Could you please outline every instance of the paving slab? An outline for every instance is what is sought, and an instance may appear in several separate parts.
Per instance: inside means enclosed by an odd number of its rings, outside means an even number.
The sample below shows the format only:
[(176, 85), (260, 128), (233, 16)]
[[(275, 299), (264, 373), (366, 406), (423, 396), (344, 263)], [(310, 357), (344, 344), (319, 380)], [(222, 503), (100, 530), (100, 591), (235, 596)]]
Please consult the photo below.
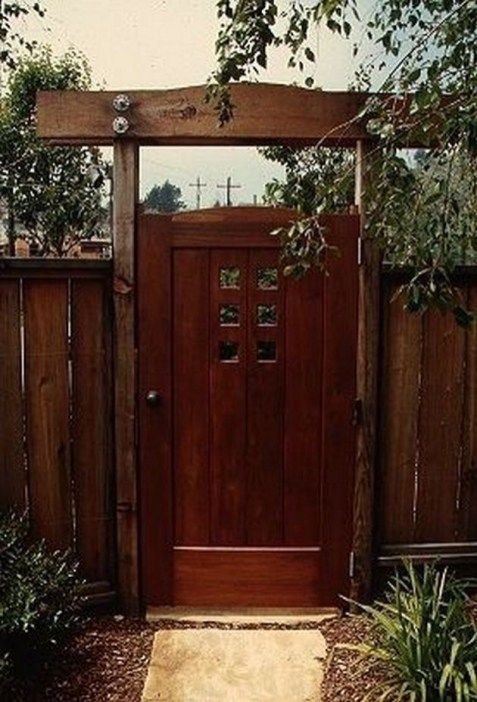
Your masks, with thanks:
[(189, 629), (166, 629), (155, 633), (151, 660), (141, 702), (272, 702), (319, 702), (326, 654), (326, 642), (319, 629), (220, 629), (208, 627)]

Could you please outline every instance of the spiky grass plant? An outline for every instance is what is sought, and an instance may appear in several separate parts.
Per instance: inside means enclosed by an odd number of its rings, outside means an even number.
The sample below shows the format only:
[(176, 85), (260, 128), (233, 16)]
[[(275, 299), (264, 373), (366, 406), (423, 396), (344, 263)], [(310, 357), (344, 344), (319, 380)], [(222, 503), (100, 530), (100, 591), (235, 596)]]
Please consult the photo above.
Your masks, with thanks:
[(380, 687), (373, 692), (372, 699), (413, 702), (466, 702), (477, 699), (477, 629), (468, 594), (474, 583), (459, 579), (446, 568), (439, 567), (436, 563), (419, 567), (408, 561), (403, 564), (403, 569), (395, 574), (388, 586), (383, 599), (372, 606), (358, 605), (371, 618), (375, 635), (372, 642), (355, 647), (366, 659), (384, 663), (389, 674)]

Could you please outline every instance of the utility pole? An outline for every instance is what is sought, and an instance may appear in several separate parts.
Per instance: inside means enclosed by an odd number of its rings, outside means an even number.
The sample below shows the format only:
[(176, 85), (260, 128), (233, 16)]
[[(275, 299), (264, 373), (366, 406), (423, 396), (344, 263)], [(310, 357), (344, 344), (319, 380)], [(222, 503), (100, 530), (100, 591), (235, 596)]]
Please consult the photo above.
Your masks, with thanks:
[(201, 189), (204, 187), (208, 187), (206, 183), (201, 182), (200, 176), (198, 176), (196, 182), (194, 183), (190, 183), (188, 187), (192, 187), (196, 188), (196, 197), (197, 209), (201, 209)]
[(232, 185), (232, 178), (229, 176), (227, 179), (226, 184), (217, 184), (217, 188), (226, 188), (226, 207), (232, 207), (231, 192), (232, 189), (238, 189), (243, 187), (239, 184)]

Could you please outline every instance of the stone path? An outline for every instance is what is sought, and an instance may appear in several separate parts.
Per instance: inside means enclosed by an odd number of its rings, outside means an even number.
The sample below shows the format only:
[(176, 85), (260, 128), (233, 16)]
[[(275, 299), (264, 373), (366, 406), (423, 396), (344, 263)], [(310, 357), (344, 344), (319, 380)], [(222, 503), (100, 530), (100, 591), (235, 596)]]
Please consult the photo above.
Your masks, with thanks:
[[(326, 650), (326, 643), (320, 631), (315, 628), (301, 628), (289, 629), (267, 628), (272, 626), (268, 620), (264, 628), (225, 628), (224, 620), (215, 624), (202, 624), (200, 628), (181, 628), (160, 630), (155, 635), (151, 659), (143, 694), (142, 702), (272, 702), (319, 702)], [(276, 626), (283, 626), (283, 618), (275, 618)], [(224, 618), (228, 626), (233, 618), (229, 615)], [(291, 621), (285, 617), (287, 626)], [(243, 621), (238, 626), (244, 626)]]

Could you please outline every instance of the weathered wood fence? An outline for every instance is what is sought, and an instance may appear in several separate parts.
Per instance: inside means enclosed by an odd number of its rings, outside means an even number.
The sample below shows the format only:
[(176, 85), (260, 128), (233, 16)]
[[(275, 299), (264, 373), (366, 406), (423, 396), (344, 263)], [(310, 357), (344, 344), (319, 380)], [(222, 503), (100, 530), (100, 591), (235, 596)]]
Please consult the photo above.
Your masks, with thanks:
[(0, 506), (28, 510), (33, 531), (54, 548), (71, 548), (77, 555), (91, 595), (98, 600), (107, 599), (113, 595), (115, 578), (114, 517), (115, 508), (112, 451), (112, 395), (110, 265), (108, 261), (17, 261), (2, 265), (0, 261)]
[[(477, 563), (477, 329), (463, 330), (457, 327), (452, 316), (433, 312), (422, 317), (411, 315), (404, 311), (401, 301), (391, 302), (400, 284), (389, 274), (384, 280), (381, 368), (380, 377), (378, 481), (376, 495), (377, 528), (376, 533), (378, 559), (381, 564), (393, 564), (399, 556), (406, 555), (424, 558), (437, 554), (444, 562)], [(463, 299), (473, 309), (477, 309), (477, 274), (469, 268), (458, 280)]]
[[(116, 503), (113, 462), (113, 376), (111, 342), (113, 322), (110, 263), (106, 261), (33, 261), (0, 262), (0, 508), (14, 506), (29, 513), (33, 530), (55, 548), (71, 547), (78, 556), (91, 594), (101, 601), (112, 597), (116, 583), (115, 509)], [(377, 465), (375, 551), (379, 565), (392, 565), (404, 554), (425, 558), (437, 554), (449, 562), (477, 563), (477, 328), (466, 332), (456, 327), (451, 315), (430, 314), (422, 318), (405, 314), (400, 301), (390, 303), (399, 285), (391, 275), (383, 274), (379, 419), (379, 448)], [(473, 308), (477, 309), (477, 275), (470, 270), (461, 277), (463, 294)]]

